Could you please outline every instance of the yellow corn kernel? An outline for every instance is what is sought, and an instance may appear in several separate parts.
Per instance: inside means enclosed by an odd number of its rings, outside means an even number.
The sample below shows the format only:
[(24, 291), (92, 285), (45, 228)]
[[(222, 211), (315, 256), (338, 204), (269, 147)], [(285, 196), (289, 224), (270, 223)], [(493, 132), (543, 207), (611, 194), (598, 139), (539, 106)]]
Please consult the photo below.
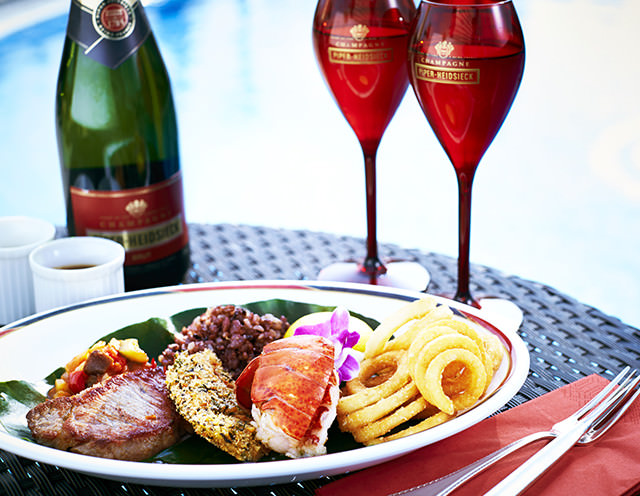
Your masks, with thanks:
[(63, 379), (56, 379), (54, 385), (54, 389), (55, 393), (54, 397), (61, 396), (69, 396), (71, 393), (67, 382)]

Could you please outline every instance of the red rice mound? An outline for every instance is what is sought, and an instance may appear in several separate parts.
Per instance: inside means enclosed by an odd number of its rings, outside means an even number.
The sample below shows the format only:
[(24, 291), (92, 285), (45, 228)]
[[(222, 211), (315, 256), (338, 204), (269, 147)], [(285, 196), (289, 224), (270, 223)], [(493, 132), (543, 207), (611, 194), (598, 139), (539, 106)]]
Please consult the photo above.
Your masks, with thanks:
[(189, 326), (183, 328), (180, 334), (175, 337), (175, 342), (167, 347), (157, 360), (164, 367), (173, 364), (176, 353), (186, 350), (191, 354), (207, 349), (212, 350), (221, 361), (223, 366), (235, 380), (251, 359), (260, 354), (265, 345), (284, 336), (289, 324), (284, 316), (277, 318), (270, 314), (259, 315), (243, 308), (232, 305), (225, 305), (210, 308), (203, 314), (195, 318)]

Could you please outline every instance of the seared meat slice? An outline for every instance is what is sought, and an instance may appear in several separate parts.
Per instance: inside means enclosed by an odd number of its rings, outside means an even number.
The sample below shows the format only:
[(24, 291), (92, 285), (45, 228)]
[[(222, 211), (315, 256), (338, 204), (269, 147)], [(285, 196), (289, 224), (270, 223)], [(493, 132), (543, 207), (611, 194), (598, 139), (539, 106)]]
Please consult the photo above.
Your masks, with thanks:
[(56, 448), (99, 457), (136, 461), (145, 459), (177, 442), (184, 432), (182, 420), (175, 410), (166, 390), (164, 371), (160, 368), (144, 368), (136, 371), (115, 376), (100, 384), (69, 397), (60, 397), (41, 403), (28, 412), (27, 421), (34, 438), (38, 443)]

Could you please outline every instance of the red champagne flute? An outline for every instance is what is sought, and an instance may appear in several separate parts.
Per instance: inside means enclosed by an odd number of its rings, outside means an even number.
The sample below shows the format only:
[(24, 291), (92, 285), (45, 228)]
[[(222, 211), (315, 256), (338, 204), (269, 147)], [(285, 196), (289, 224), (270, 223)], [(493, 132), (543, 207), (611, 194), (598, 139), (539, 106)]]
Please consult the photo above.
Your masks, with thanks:
[(338, 106), (358, 138), (364, 155), (367, 211), (367, 254), (363, 261), (334, 264), (322, 270), (318, 277), (327, 280), (358, 282), (425, 290), (429, 279), (426, 269), (418, 264), (407, 262), (382, 262), (378, 254), (376, 227), (376, 154), (383, 135), (408, 87), (408, 78), (406, 70), (406, 58), (410, 24), (415, 13), (414, 0), (319, 0), (313, 21), (313, 40), (316, 57), (325, 80)]
[(460, 1), (454, 2), (422, 0), (414, 21), (409, 45), (408, 64), (410, 81), (420, 105), (437, 138), (443, 147), (456, 171), (459, 193), (459, 236), (458, 285), (454, 299), (479, 307), (469, 291), (469, 268), (471, 193), (474, 174), (482, 157), (497, 133), (510, 109), (520, 84), (524, 70), (525, 50), (522, 30), (513, 4), (510, 0), (498, 1)]

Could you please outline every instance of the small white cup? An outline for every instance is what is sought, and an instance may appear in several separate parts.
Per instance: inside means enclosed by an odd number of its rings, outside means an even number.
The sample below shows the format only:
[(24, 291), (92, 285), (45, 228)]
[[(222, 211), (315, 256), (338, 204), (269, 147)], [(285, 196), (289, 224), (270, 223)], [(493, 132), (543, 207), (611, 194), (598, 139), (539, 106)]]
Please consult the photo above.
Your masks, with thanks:
[(124, 292), (124, 276), (123, 267), (125, 256), (124, 248), (117, 242), (103, 238), (86, 236), (64, 238), (51, 241), (35, 249), (28, 258), (33, 275), (36, 311), (40, 312), (94, 298)]
[(55, 228), (53, 224), (40, 219), (22, 216), (0, 217), (0, 326), (33, 314), (35, 310), (33, 284), (28, 258), (31, 251), (40, 245), (54, 238), (55, 234)]

